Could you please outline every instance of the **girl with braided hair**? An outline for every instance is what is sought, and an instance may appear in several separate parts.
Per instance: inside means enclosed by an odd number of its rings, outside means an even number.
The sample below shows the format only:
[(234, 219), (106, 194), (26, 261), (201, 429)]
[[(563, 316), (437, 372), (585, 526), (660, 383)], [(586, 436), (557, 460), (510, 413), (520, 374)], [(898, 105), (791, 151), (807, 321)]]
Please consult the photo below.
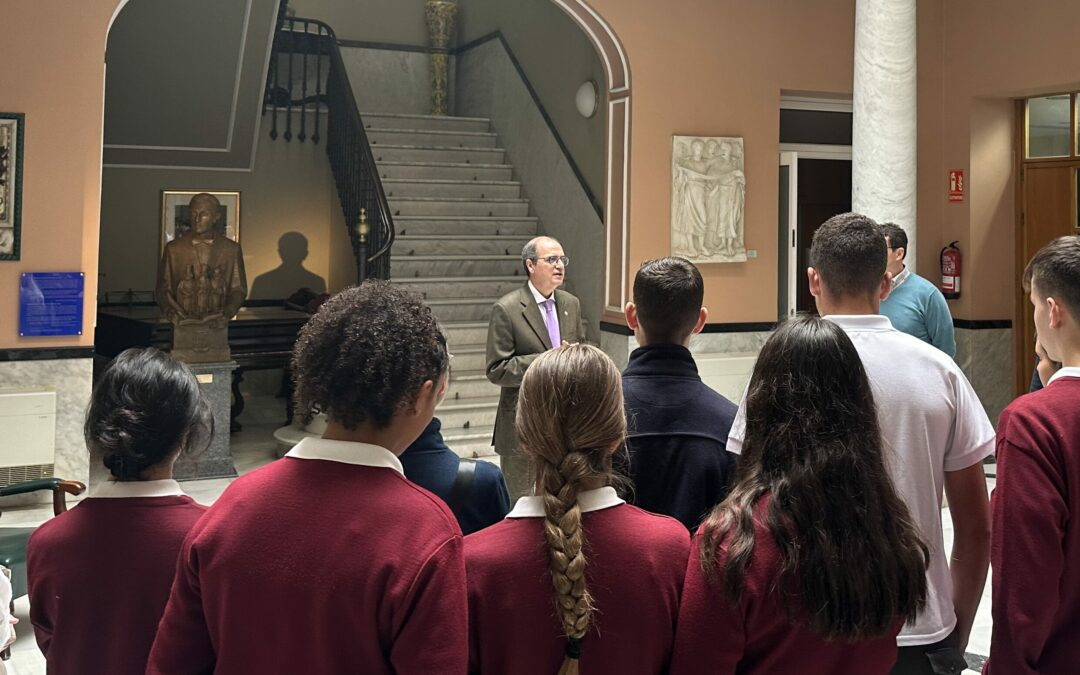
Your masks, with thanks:
[(619, 372), (613, 362), (596, 347), (573, 344), (542, 353), (529, 367), (521, 383), (516, 420), (521, 451), (529, 458), (535, 494), (521, 498), (505, 520), (465, 538), (465, 556), (469, 591), (470, 672), (483, 674), (558, 675), (650, 674), (666, 672), (672, 649), (679, 594), (689, 552), (689, 535), (678, 520), (648, 513), (623, 502), (613, 488), (612, 457), (625, 441), (626, 425)]
[(871, 387), (854, 344), (837, 324), (819, 317), (799, 316), (781, 326), (761, 349), (748, 389), (746, 435), (734, 485), (725, 501), (715, 507), (696, 533), (682, 594), (675, 651), (671, 671), (672, 675), (798, 673), (808, 675), (887, 675), (897, 658), (896, 637), (904, 621), (913, 619), (926, 602), (928, 552), (915, 523), (890, 480)]

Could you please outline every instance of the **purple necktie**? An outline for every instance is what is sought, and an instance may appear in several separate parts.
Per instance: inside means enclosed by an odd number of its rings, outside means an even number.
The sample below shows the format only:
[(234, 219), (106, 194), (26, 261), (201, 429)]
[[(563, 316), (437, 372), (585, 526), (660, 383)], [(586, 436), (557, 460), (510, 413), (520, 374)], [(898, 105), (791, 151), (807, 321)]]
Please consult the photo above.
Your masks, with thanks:
[(551, 343), (553, 348), (558, 348), (561, 344), (561, 335), (553, 299), (548, 299), (541, 303), (544, 308), (544, 314), (545, 322)]

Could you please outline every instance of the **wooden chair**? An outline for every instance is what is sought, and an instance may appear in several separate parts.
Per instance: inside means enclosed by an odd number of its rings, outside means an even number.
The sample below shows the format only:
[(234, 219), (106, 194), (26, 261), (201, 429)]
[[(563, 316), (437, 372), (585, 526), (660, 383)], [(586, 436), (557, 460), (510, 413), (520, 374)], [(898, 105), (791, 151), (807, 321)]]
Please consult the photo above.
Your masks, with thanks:
[[(14, 599), (27, 593), (26, 566), (26, 553), (28, 540), (35, 528), (31, 527), (18, 527), (6, 528), (0, 527), (0, 565), (8, 568), (12, 571), (11, 580)], [(53, 510), (55, 516), (67, 511), (66, 494), (79, 495), (87, 489), (82, 482), (64, 480), (57, 478), (45, 478), (11, 485), (0, 489), (0, 497), (31, 493), (43, 490), (50, 490), (53, 494)]]

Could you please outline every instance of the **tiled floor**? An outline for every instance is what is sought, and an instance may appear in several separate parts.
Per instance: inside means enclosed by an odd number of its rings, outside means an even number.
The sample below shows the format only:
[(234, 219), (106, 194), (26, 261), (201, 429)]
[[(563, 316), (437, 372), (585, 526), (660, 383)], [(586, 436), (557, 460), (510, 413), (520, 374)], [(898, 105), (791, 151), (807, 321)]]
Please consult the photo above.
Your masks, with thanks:
[[(276, 447), (270, 434), (276, 426), (264, 426), (246, 425), (244, 431), (232, 436), (232, 449), (238, 473), (243, 474), (276, 459)], [(17, 629), (19, 637), (12, 649), (12, 658), (7, 664), (9, 675), (45, 675), (45, 664), (33, 638), (28, 616), (29, 608), (27, 596), (15, 600), (16, 614), (21, 622)], [(970, 664), (988, 654), (991, 634), (990, 599), (990, 582), (988, 578), (968, 648)], [(213, 480), (185, 482), (183, 489), (197, 501), (204, 504), (212, 504), (233, 479), (217, 479)], [(21, 526), (38, 524), (51, 516), (51, 506), (6, 510), (1, 521), (4, 526)], [(951, 519), (947, 507), (943, 514), (946, 550), (951, 549), (952, 537)], [(993, 488), (994, 478), (987, 478), (988, 490)], [(977, 670), (967, 670), (964, 675), (974, 675)]]

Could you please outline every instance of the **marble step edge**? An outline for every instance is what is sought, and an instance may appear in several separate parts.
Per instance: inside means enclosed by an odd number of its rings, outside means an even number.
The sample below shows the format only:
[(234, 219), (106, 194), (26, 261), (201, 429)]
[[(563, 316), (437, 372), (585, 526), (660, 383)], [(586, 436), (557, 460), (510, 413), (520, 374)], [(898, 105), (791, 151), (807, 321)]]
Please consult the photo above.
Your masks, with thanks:
[(436, 262), (455, 261), (459, 262), (480, 261), (515, 261), (520, 262), (521, 258), (520, 255), (513, 254), (509, 255), (499, 254), (433, 254), (411, 255), (395, 255), (391, 254), (391, 262)]
[(387, 199), (391, 204), (399, 202), (443, 202), (466, 203), (528, 203), (529, 199), (515, 198), (482, 198), (460, 197), (434, 197), (406, 196), (404, 197), (388, 197)]
[[(439, 417), (441, 413), (453, 413), (464, 412), (472, 410), (487, 410), (498, 405), (500, 399), (499, 395), (490, 397), (481, 397), (470, 399), (445, 399), (436, 409), (435, 416)], [(456, 348), (455, 353), (462, 351)]]
[[(436, 179), (394, 178), (383, 178), (381, 182), (385, 185), (388, 184), (406, 184), (439, 185), (488, 186), (514, 187), (515, 186), (520, 187), (520, 181), (508, 180), (509, 181), (486, 180)], [(466, 166), (478, 166), (476, 165), (463, 165)]]
[(393, 128), (366, 126), (365, 131), (375, 133), (389, 133), (402, 134), (460, 136), (491, 137), (498, 137), (495, 132), (489, 132), (442, 129)]
[[(490, 169), (513, 169), (513, 165), (504, 163), (500, 164), (467, 163), (463, 162), (419, 162), (397, 161), (388, 161), (384, 160), (377, 162), (379, 167), (396, 167), (400, 166), (417, 167), (423, 167), (439, 169), (444, 168), (467, 168)], [(383, 179), (386, 180), (400, 180), (398, 179)]]
[[(472, 282), (512, 282), (523, 283), (526, 279), (525, 275), (520, 276), (502, 275), (493, 275), (491, 276), (478, 276), (465, 278), (459, 277), (435, 277), (417, 278), (413, 277), (401, 278), (390, 278), (391, 283), (411, 284), (414, 283), (461, 283), (465, 281)], [(405, 237), (398, 237), (399, 240)]]
[(399, 242), (440, 241), (515, 241), (525, 239), (530, 239), (531, 235), (497, 235), (475, 234), (444, 234), (422, 235), (403, 235), (395, 236), (395, 243)]
[(456, 298), (428, 298), (423, 301), (430, 306), (449, 306), (472, 305), (481, 305), (490, 306), (500, 299), (499, 297), (460, 297)]
[(404, 221), (475, 221), (479, 223), (502, 221), (523, 222), (529, 221), (538, 222), (539, 216), (472, 216), (450, 215), (401, 215), (393, 217), (395, 222)]
[(387, 143), (377, 144), (372, 143), (372, 146), (377, 149), (397, 149), (414, 150), (437, 151), (474, 152), (484, 152), (488, 153), (499, 152), (504, 152), (504, 148), (494, 147), (454, 146), (409, 145), (407, 144), (391, 144)]
[(491, 118), (479, 117), (457, 116), (427, 114), (376, 112), (371, 111), (360, 113), (361, 119), (372, 117), (381, 117), (401, 119), (449, 120), (457, 120), (475, 122), (490, 122)]

